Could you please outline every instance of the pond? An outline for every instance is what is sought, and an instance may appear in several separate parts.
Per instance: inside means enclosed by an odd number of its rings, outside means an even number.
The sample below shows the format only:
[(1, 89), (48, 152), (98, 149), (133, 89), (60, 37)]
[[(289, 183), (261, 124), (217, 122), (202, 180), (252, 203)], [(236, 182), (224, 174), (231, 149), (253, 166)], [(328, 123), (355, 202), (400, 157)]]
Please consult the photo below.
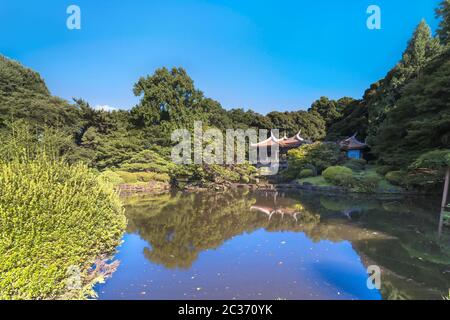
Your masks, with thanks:
[[(175, 193), (156, 196), (135, 196), (125, 198), (128, 228), (115, 259), (120, 260), (120, 266), (110, 279), (94, 288), (101, 299), (288, 299), (442, 299), (450, 287), (450, 230), (445, 227), (438, 238), (439, 214), (439, 199), (386, 197), (380, 199), (353, 195), (333, 196), (305, 193), (290, 194), (236, 190), (224, 193)], [(367, 267), (376, 265), (381, 269), (381, 289), (369, 288)]]

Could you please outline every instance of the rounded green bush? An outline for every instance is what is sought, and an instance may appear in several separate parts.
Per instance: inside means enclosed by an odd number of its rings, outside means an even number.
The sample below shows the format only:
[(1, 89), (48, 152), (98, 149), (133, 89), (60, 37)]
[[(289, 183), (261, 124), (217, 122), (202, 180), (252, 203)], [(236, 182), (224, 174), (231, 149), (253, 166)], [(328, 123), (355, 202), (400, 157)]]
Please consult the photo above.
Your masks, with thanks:
[(397, 186), (401, 186), (404, 184), (405, 176), (406, 178), (406, 173), (403, 171), (390, 171), (385, 175), (385, 179), (392, 184)]
[(305, 169), (301, 170), (301, 171), (299, 175), (300, 178), (304, 178), (313, 177), (314, 175), (314, 174), (313, 170), (309, 169)]
[(343, 165), (346, 167), (352, 170), (353, 171), (363, 171), (367, 163), (366, 160), (362, 159), (350, 159)]
[[(60, 161), (51, 161), (44, 159), (24, 161), (0, 162), (0, 299), (36, 299), (81, 298), (90, 292), (94, 280), (88, 280), (87, 274), (89, 269), (96, 260), (104, 255), (113, 253), (120, 240), (126, 226), (126, 219), (117, 193), (113, 191), (112, 185), (101, 179), (84, 165), (72, 166)], [(70, 270), (79, 270), (80, 286), (72, 287), (67, 284), (73, 276)]]
[(346, 184), (346, 187), (349, 183), (351, 179), (352, 181), (353, 175), (353, 174), (352, 170), (346, 167), (340, 166), (333, 166), (328, 168), (322, 172), (322, 175), (327, 181), (337, 185), (341, 185)]

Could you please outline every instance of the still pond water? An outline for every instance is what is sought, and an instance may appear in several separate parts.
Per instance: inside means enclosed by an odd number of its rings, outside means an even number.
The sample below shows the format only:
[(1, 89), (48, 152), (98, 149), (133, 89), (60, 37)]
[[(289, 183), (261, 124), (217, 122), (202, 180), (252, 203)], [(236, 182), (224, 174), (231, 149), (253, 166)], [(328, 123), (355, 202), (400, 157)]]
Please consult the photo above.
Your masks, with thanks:
[[(120, 260), (120, 266), (109, 280), (95, 287), (100, 299), (339, 299), (442, 299), (450, 287), (450, 230), (445, 227), (438, 238), (439, 215), (439, 199), (393, 198), (378, 199), (349, 195), (337, 197), (304, 193), (292, 195), (280, 193), (236, 191), (226, 193), (170, 194), (155, 196), (136, 196), (125, 198), (128, 228), (115, 259)], [(367, 285), (367, 268), (370, 264), (381, 267), (381, 289), (370, 290)]]

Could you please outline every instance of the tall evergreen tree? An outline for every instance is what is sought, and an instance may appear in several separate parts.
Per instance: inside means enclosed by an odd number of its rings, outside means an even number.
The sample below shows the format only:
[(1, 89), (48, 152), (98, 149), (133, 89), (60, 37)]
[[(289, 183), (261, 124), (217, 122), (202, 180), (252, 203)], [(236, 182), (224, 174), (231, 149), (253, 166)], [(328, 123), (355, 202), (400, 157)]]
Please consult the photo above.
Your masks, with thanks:
[(442, 19), (440, 23), (439, 28), (437, 31), (437, 33), (440, 39), (442, 44), (446, 45), (449, 44), (450, 36), (450, 0), (444, 0), (437, 9), (436, 11), (437, 17)]
[(369, 142), (374, 145), (379, 128), (386, 118), (388, 114), (396, 104), (397, 100), (401, 97), (401, 93), (407, 83), (416, 77), (423, 68), (442, 51), (438, 40), (432, 36), (431, 29), (423, 19), (414, 32), (403, 55), (401, 60), (387, 75), (381, 82), (376, 92), (368, 102), (369, 120), (368, 136)]

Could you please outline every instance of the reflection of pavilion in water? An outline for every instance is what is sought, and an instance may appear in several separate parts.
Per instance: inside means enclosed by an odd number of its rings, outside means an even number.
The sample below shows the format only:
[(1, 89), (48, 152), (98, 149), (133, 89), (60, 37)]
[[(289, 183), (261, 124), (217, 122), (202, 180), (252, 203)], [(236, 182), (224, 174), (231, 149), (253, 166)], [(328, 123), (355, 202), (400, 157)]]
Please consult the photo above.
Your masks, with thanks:
[[(259, 199), (257, 203), (252, 206), (250, 210), (258, 211), (267, 215), (270, 221), (273, 216), (280, 216), (282, 220), (285, 215), (291, 217), (296, 221), (298, 221), (297, 217), (305, 212), (305, 209), (302, 204), (286, 197), (284, 193), (274, 192), (263, 192), (264, 197), (262, 201)], [(337, 216), (350, 220), (355, 220), (359, 218), (363, 209), (352, 203), (339, 209)], [(337, 211), (334, 208), (333, 211)]]
[(292, 217), (296, 221), (298, 221), (297, 216), (302, 213), (303, 207), (299, 204), (291, 200), (290, 202), (282, 193), (282, 201), (277, 201), (278, 196), (278, 192), (265, 192), (264, 194), (267, 201), (260, 201), (251, 207), (251, 210), (255, 210), (265, 214), (268, 216), (269, 220), (275, 215), (280, 215), (282, 220), (285, 215)]

